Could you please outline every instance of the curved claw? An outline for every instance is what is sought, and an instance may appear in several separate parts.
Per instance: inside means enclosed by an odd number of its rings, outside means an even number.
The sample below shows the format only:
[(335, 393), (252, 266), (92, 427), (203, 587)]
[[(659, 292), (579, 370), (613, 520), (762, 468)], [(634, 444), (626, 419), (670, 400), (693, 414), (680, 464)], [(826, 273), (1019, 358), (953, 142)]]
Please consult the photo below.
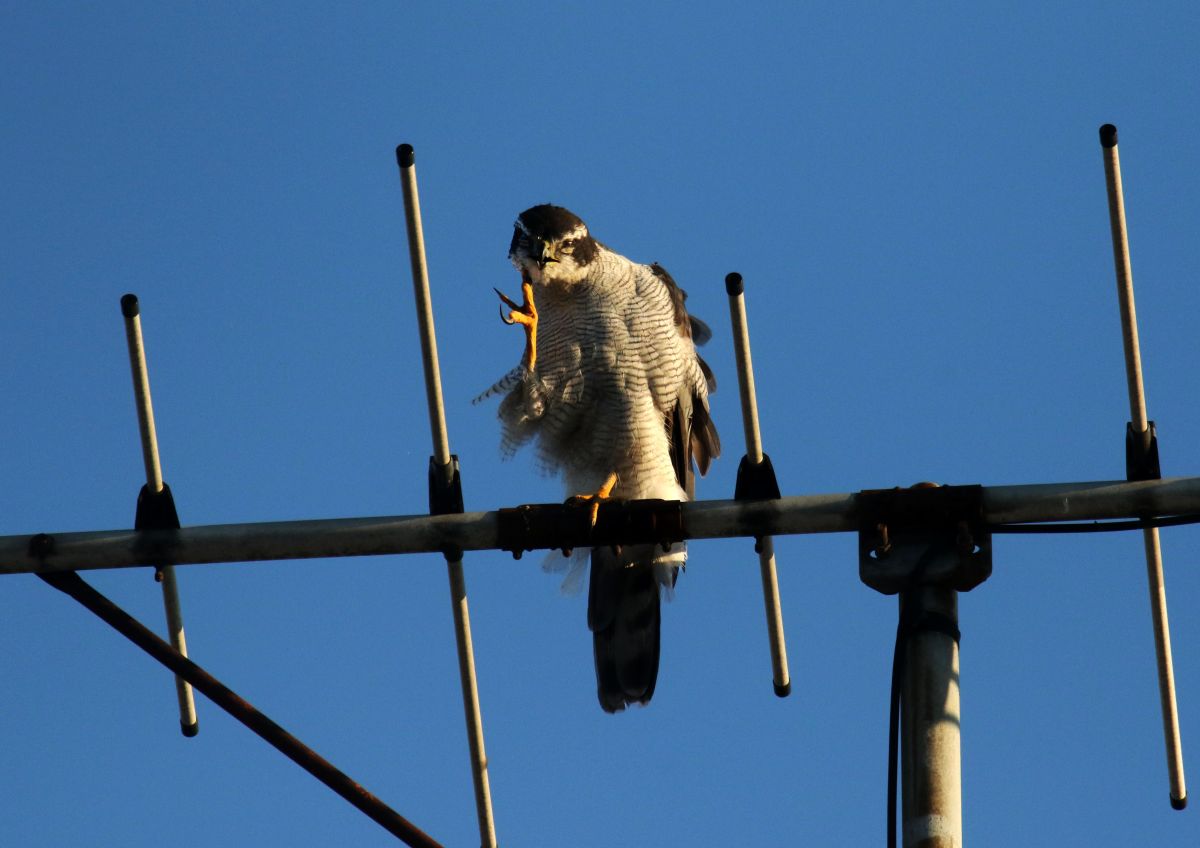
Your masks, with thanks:
[(568, 498), (568, 502), (588, 507), (590, 522), (590, 526), (594, 528), (597, 522), (600, 503), (609, 499), (619, 479), (618, 475), (614, 470), (604, 481), (596, 492), (577, 495)]
[(493, 287), (493, 290), (498, 296), (503, 303), (513, 309), (520, 309), (523, 307), (512, 300), (497, 288)]
[(519, 308), (516, 304), (502, 292), (497, 288), (493, 286), (493, 291), (498, 295), (503, 305), (500, 307), (499, 312), (502, 322), (508, 325), (516, 323), (510, 316), (505, 314), (504, 305), (506, 305), (512, 309)]
[[(526, 349), (522, 358), (522, 363), (529, 371), (533, 370), (536, 359), (536, 331), (538, 316), (533, 300), (532, 285), (526, 274), (522, 277), (522, 290), (525, 302), (521, 304), (516, 303), (497, 288), (492, 287), (503, 304), (500, 310), (500, 318), (506, 325), (520, 324), (526, 329)], [(510, 308), (505, 314), (504, 305)]]

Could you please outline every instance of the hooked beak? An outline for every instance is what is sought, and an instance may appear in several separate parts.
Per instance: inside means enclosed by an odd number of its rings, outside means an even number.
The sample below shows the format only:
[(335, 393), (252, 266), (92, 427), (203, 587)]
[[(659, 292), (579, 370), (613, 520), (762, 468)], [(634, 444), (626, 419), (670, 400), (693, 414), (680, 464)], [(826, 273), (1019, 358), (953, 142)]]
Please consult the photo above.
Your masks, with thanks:
[(556, 249), (553, 245), (541, 240), (537, 240), (535, 255), (539, 269), (543, 269), (547, 263), (559, 261)]

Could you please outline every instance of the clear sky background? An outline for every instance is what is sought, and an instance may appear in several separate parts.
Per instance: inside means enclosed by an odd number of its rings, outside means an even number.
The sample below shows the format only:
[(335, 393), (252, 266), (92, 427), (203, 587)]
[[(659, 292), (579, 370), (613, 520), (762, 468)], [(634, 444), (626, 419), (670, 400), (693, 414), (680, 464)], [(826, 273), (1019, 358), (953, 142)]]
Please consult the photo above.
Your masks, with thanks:
[[(521, 333), (499, 323), (493, 285), (515, 293), (519, 282), (505, 255), (515, 214), (541, 201), (569, 206), (618, 252), (668, 267), (715, 334), (705, 353), (721, 384), (712, 404), (726, 453), (699, 488), (702, 498), (730, 498), (743, 447), (723, 276), (745, 275), (764, 437), (785, 494), (844, 492), (919, 482), (1006, 484), (1122, 478), (1127, 407), (1098, 126), (1119, 125), (1150, 415), (1158, 422), (1165, 475), (1200, 475), (1200, 405), (1197, 400), (1200, 233), (1200, 8), (1195, 3), (739, 4), (65, 3), (0, 3), (0, 345), (0, 534), (129, 528), (143, 472), (118, 298), (140, 295), (164, 472), (185, 525), (424, 513), (430, 448), (394, 146), (415, 145), (452, 447), (461, 458), (467, 510), (560, 500), (560, 483), (536, 475), (529, 453), (501, 463), (495, 407), (469, 401), (518, 360)], [(537, 555), (469, 554), (466, 565), (497, 828), (502, 845), (866, 845), (884, 840), (887, 695), (897, 604), (858, 582), (855, 539), (849, 534), (777, 541), (794, 694), (775, 698), (751, 541), (699, 542), (664, 618), (661, 680), (651, 706), (610, 717), (598, 709), (583, 596), (563, 596)], [(972, 848), (1026, 844), (1196, 846), (1200, 812), (1170, 810), (1140, 534), (996, 539), (994, 578), (961, 599), (964, 834)], [(73, 602), (28, 575), (0, 579), (0, 845), (389, 845), (392, 838), (201, 697), (199, 738), (180, 737), (170, 674)], [(186, 567), (179, 574), (192, 657), (447, 846), (478, 845), (443, 560), (433, 556)], [(1200, 787), (1200, 529), (1163, 531), (1185, 752)], [(148, 569), (88, 575), (100, 589), (161, 630), (161, 597)]]

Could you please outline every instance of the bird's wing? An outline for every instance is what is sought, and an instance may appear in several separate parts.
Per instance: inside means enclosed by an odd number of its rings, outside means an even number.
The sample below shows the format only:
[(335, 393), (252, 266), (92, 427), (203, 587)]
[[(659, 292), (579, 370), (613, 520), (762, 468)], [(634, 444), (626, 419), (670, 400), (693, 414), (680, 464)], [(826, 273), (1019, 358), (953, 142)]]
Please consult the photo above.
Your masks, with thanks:
[(675, 323), (681, 335), (692, 340), (695, 345), (700, 346), (708, 342), (712, 336), (712, 331), (706, 323), (695, 317), (688, 314), (686, 308), (687, 294), (675, 281), (666, 269), (657, 263), (652, 263), (649, 267), (651, 271), (667, 288), (671, 296), (675, 318)]
[[(694, 495), (694, 481), (693, 460), (702, 477), (708, 471), (711, 460), (720, 455), (720, 439), (708, 410), (707, 393), (716, 390), (715, 377), (706, 362), (693, 350), (688, 353), (694, 358), (703, 382), (703, 387), (687, 381), (682, 385), (667, 420), (672, 464), (675, 470), (677, 480), (690, 500)], [(666, 287), (670, 294), (674, 310), (674, 323), (679, 335), (695, 344), (703, 344), (711, 338), (711, 329), (702, 321), (688, 314), (685, 306), (687, 296), (662, 265), (656, 263), (649, 266), (651, 271)]]

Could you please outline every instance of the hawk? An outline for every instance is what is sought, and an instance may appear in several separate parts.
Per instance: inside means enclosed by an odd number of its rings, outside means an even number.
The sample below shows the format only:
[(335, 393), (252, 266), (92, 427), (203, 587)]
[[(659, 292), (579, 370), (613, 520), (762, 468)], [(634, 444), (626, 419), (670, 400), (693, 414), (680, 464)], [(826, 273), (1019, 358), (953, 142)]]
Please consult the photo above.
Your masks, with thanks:
[[(694, 465), (703, 476), (721, 448), (709, 411), (708, 394), (716, 388), (713, 373), (694, 349), (712, 336), (708, 327), (685, 311), (686, 294), (660, 265), (635, 263), (594, 239), (583, 221), (565, 208), (546, 204), (529, 208), (517, 217), (508, 256), (522, 277), (522, 304), (501, 294), (503, 320), (523, 326), (527, 337), (520, 364), (476, 400), (501, 392), (502, 449), (506, 457), (534, 438), (542, 469), (563, 475), (569, 494), (590, 505), (593, 524), (601, 500), (607, 498), (688, 500), (693, 494)], [(598, 696), (603, 710), (616, 713), (632, 703), (647, 704), (655, 690), (660, 652), (660, 589), (670, 592), (686, 559), (686, 546), (680, 542), (665, 552), (659, 544), (592, 548), (587, 621), (593, 637)]]

